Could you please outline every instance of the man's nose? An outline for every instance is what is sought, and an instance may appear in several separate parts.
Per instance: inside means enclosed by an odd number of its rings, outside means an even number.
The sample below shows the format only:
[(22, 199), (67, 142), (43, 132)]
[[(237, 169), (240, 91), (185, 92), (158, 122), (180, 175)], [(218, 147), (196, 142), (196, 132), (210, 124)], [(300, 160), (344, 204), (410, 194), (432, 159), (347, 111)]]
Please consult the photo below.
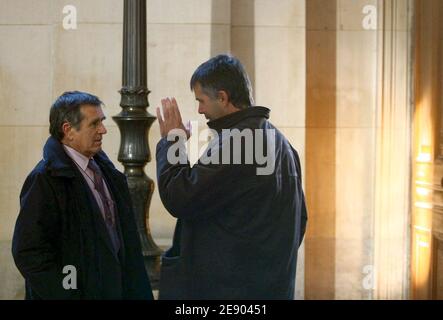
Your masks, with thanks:
[(102, 122), (99, 128), (99, 133), (102, 134), (106, 134), (107, 132), (107, 130), (104, 124)]
[(200, 114), (204, 114), (204, 108), (200, 105), (199, 104), (198, 113)]

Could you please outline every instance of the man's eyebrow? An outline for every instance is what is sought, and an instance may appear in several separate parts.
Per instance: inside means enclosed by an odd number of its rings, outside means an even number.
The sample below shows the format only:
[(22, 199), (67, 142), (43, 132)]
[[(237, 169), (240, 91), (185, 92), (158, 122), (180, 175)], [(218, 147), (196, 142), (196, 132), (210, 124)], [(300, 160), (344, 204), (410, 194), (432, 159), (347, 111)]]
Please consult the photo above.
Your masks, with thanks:
[(107, 118), (104, 116), (101, 118), (96, 118), (91, 121), (91, 124), (95, 124), (99, 122), (99, 121), (103, 121)]

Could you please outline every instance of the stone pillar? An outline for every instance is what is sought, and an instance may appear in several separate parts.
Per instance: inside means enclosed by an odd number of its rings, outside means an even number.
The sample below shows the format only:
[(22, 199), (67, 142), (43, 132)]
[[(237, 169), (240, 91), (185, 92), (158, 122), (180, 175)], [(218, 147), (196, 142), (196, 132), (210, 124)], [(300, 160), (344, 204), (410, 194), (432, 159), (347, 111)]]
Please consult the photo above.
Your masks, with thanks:
[(411, 19), (414, 9), (412, 0), (379, 0), (378, 4), (379, 12), (379, 33), (377, 39), (377, 87), (376, 154), (375, 190), (374, 243), (374, 299), (407, 299), (409, 287), (409, 261), (410, 249), (409, 245), (410, 203), (411, 134), (412, 84), (412, 53), (411, 32), (412, 28)]
[(153, 290), (158, 288), (161, 250), (157, 246), (152, 238), (149, 226), (149, 207), (154, 189), (154, 182), (143, 172), (146, 163), (151, 161), (151, 155), (148, 143), (149, 130), (156, 117), (147, 112), (148, 103), (147, 74), (146, 32), (146, 0), (124, 0), (123, 40), (123, 64), (121, 96), (121, 103), (122, 111), (113, 118), (120, 130), (121, 140), (118, 159), (124, 166), (127, 178), (143, 253), (146, 268), (150, 278)]
[(335, 268), (337, 254), (336, 249), (336, 182), (336, 178), (337, 100), (336, 86), (337, 72), (337, 0), (308, 0), (306, 4), (306, 145), (305, 149), (306, 159), (305, 191), (308, 210), (308, 219), (307, 232), (305, 238), (305, 299), (334, 299), (336, 283)]

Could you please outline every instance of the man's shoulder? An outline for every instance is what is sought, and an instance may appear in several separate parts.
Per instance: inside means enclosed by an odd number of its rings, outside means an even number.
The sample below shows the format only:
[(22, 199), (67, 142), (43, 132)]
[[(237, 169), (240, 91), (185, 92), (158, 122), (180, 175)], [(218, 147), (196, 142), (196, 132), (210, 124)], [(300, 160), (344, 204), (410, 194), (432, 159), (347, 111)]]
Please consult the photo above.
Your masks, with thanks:
[(36, 177), (43, 176), (48, 174), (47, 162), (45, 159), (41, 159), (35, 166), (31, 171), (28, 176), (29, 177)]
[(37, 164), (31, 171), (26, 178), (23, 184), (20, 197), (25, 193), (32, 189), (37, 190), (45, 189), (48, 184), (49, 174), (47, 169), (47, 165), (46, 161), (42, 158)]
[[(295, 162), (296, 165), (299, 169), (300, 165), (300, 158), (298, 152), (294, 147), (286, 136), (276, 127), (270, 122), (266, 121), (265, 127), (268, 129), (272, 129), (275, 133), (275, 141), (276, 145), (281, 149), (279, 151), (281, 152), (283, 157), (287, 159), (291, 159), (291, 161)], [(297, 170), (300, 171), (300, 169)]]
[(288, 147), (293, 149), (292, 145), (291, 144), (285, 135), (275, 126), (268, 120), (264, 123), (263, 129), (268, 130), (272, 130), (275, 134), (276, 139), (281, 140), (285, 146), (286, 145)]
[(25, 183), (25, 185), (28, 184), (35, 182), (37, 180), (48, 180), (50, 176), (47, 162), (45, 159), (41, 159), (30, 172), (26, 178)]

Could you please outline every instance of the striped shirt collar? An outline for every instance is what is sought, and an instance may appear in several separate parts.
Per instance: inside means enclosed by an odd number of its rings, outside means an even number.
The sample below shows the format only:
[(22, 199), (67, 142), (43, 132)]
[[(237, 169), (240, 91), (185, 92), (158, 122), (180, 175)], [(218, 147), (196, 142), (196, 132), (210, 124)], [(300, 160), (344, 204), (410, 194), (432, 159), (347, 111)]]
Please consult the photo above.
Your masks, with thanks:
[(68, 145), (63, 144), (63, 147), (66, 152), (71, 159), (84, 171), (87, 169), (89, 162), (90, 159), (71, 147), (67, 146)]

